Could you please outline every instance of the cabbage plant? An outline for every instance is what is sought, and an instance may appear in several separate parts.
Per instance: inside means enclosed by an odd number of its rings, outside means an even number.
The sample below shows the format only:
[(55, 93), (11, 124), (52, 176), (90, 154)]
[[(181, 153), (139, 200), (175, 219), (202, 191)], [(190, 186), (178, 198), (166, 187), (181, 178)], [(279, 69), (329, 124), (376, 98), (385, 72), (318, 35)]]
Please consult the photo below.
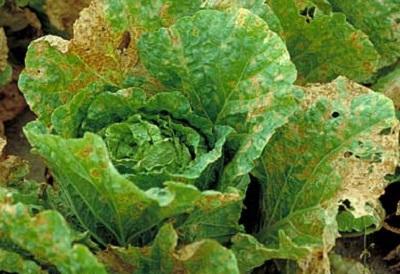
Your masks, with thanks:
[[(19, 79), (19, 86), (37, 119), (26, 126), (24, 131), (34, 151), (44, 159), (55, 181), (34, 200), (35, 210), (18, 198), (22, 190), (12, 184), (5, 188), (4, 202), (0, 204), (0, 235), (4, 234), (8, 242), (0, 246), (0, 251), (39, 271), (53, 270), (65, 273), (249, 273), (269, 260), (274, 260), (282, 273), (330, 273), (330, 253), (340, 233), (356, 235), (379, 230), (385, 215), (378, 199), (388, 183), (384, 177), (394, 172), (398, 157), (398, 127), (392, 100), (355, 82), (369, 82), (380, 76), (378, 69), (393, 63), (396, 56), (383, 48), (380, 38), (359, 20), (345, 17), (352, 10), (340, 1), (262, 1), (254, 0), (220, 1), (194, 1), (162, 0), (152, 1), (104, 0), (92, 2), (74, 25), (73, 38), (68, 40), (49, 34), (31, 43), (26, 56), (26, 67)], [(55, 251), (57, 236), (64, 241), (65, 257)], [(46, 232), (47, 242), (35, 241), (41, 231)], [(257, 197), (249, 195), (249, 186), (258, 186)], [(14, 245), (29, 253), (27, 257), (17, 248), (9, 248)], [(0, 268), (10, 272), (9, 262)]]

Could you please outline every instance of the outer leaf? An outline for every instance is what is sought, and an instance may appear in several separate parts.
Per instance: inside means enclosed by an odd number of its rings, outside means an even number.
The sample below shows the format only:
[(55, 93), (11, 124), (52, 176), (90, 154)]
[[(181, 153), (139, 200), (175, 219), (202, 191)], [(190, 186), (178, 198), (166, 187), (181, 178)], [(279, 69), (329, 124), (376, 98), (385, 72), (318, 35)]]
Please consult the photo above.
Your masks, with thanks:
[(111, 247), (107, 250), (99, 254), (99, 257), (109, 268), (110, 273), (130, 273), (141, 274), (154, 273), (167, 274), (172, 273), (205, 274), (214, 274), (239, 273), (235, 256), (231, 251), (223, 247), (216, 242), (211, 240), (205, 240), (193, 243), (176, 250), (178, 237), (171, 224), (167, 224), (162, 227), (159, 232), (151, 247), (138, 248), (132, 247), (125, 249)]
[(44, 10), (49, 19), (50, 23), (54, 26), (59, 30), (63, 31), (67, 31), (72, 34), (72, 28), (73, 24), (78, 17), (81, 10), (85, 8), (90, 4), (91, 0), (66, 0), (68, 1), (62, 0), (52, 0), (50, 1), (46, 1), (46, 6), (45, 4)]
[(385, 210), (379, 205), (375, 205), (375, 208), (365, 204), (365, 208), (369, 211), (369, 214), (364, 215), (360, 217), (354, 217), (350, 209), (346, 209), (339, 212), (337, 216), (338, 230), (345, 235), (357, 236), (366, 235), (376, 231), (380, 230), (385, 219)]
[[(139, 45), (142, 60), (149, 71), (169, 87), (181, 89), (188, 97), (195, 111), (213, 122), (226, 124), (231, 119), (234, 126), (238, 127), (234, 115), (247, 114), (250, 108), (259, 106), (254, 101), (256, 95), (264, 96), (280, 87), (279, 84), (289, 85), (295, 80), (296, 74), (293, 64), (289, 61), (289, 57), (281, 40), (269, 30), (263, 21), (246, 10), (242, 9), (233, 14), (214, 11), (201, 11), (193, 17), (187, 17), (180, 20), (175, 25), (168, 29), (162, 29), (157, 32), (145, 34), (140, 40)], [(192, 49), (195, 43), (198, 51)], [(274, 52), (268, 51), (274, 47)], [(251, 89), (245, 93), (245, 88)], [(236, 110), (232, 108), (235, 102)], [(270, 60), (265, 60), (268, 56)]]
[(238, 2), (239, 7), (241, 7), (249, 10), (267, 22), (268, 27), (273, 31), (277, 33), (279, 33), (282, 31), (282, 27), (280, 23), (279, 19), (275, 14), (269, 5), (266, 4), (264, 0), (238, 0), (239, 4)]
[(88, 133), (81, 139), (64, 139), (58, 136), (48, 134), (37, 124), (31, 124), (25, 131), (31, 143), (47, 161), (62, 189), (66, 197), (66, 202), (80, 222), (100, 243), (106, 243), (110, 234), (122, 245), (138, 240), (145, 233), (167, 218), (176, 216), (183, 213), (190, 213), (195, 207), (196, 203), (203, 194), (193, 186), (180, 183), (168, 182), (166, 189), (152, 188), (145, 192), (139, 189), (136, 185), (119, 174), (112, 164), (105, 145), (101, 138), (94, 134)]
[(11, 251), (7, 251), (3, 250), (0, 249), (0, 270), (9, 273), (19, 273), (40, 274), (47, 273), (46, 271), (42, 270), (41, 269), (35, 262), (28, 260), (27, 260), (17, 253)]
[(235, 144), (236, 154), (233, 160), (226, 168), (221, 188), (226, 188), (229, 184), (238, 185), (232, 182), (237, 178), (248, 173), (253, 166), (252, 161), (259, 157), (262, 150), (275, 129), (283, 125), (296, 108), (295, 92), (291, 85), (296, 77), (296, 72), (283, 43), (276, 34), (271, 31), (263, 20), (243, 8), (233, 13), (225, 13), (217, 11), (199, 11), (195, 16), (182, 18), (175, 25), (168, 29), (162, 29), (157, 32), (144, 34), (139, 42), (141, 60), (151, 73), (167, 87), (181, 90), (189, 99), (194, 111), (214, 124), (229, 125), (236, 129), (238, 134), (234, 136), (231, 144)]
[(356, 27), (368, 35), (370, 40), (371, 40), (382, 57), (380, 63), (380, 67), (389, 65), (395, 62), (400, 56), (400, 27), (399, 23), (400, 13), (400, 0), (358, 0), (349, 2), (345, 0), (329, 0), (335, 10), (343, 12), (346, 16), (348, 21)]
[[(6, 186), (19, 181), (25, 177), (29, 172), (29, 167), (26, 161), (23, 160), (15, 156), (8, 156), (3, 160), (4, 159), (0, 158), (0, 186)], [(0, 152), (1, 154), (1, 150), (0, 148)]]
[[(98, 263), (96, 259), (86, 247), (78, 244), (72, 245), (73, 240), (72, 233), (63, 218), (56, 211), (48, 211), (42, 212), (32, 218), (26, 209), (22, 204), (12, 205), (5, 203), (0, 205), (0, 232), (2, 236), (9, 239), (20, 247), (33, 255), (36, 259), (51, 265), (55, 265), (61, 273), (106, 273), (102, 265)], [(35, 266), (29, 265), (31, 268)]]
[(289, 52), (299, 72), (298, 83), (313, 82), (327, 82), (335, 78), (340, 75), (344, 75), (350, 79), (357, 81), (365, 81), (376, 71), (378, 64), (379, 56), (373, 45), (365, 34), (355, 28), (347, 22), (344, 15), (339, 13), (325, 14), (320, 11), (312, 1), (288, 0), (267, 0), (271, 7), (280, 20), (283, 28), (282, 36), (286, 41)]
[(21, 75), (19, 83), (21, 89), (24, 93), (31, 108), (43, 121), (49, 123), (51, 112), (57, 107), (68, 101), (76, 92), (92, 83), (121, 86), (126, 84), (140, 86), (146, 81), (146, 87), (157, 90), (161, 88), (156, 80), (149, 78), (147, 73), (138, 62), (136, 43), (143, 32), (156, 30), (163, 26), (169, 26), (181, 17), (193, 14), (203, 8), (225, 9), (240, 6), (240, 1), (236, 0), (228, 3), (221, 1), (206, 1), (202, 0), (186, 1), (159, 0), (153, 1), (142, 0), (138, 1), (126, 0), (101, 0), (92, 1), (91, 5), (80, 13), (80, 17), (74, 25), (74, 31), (73, 39), (69, 41), (53, 36), (46, 36), (37, 40), (30, 45), (26, 59), (26, 69)]
[(120, 85), (133, 65), (137, 62), (135, 43), (125, 43), (123, 50), (118, 48), (124, 39), (124, 31), (131, 31), (130, 29), (119, 31), (112, 28), (109, 24), (104, 13), (103, 1), (93, 1), (90, 8), (83, 10), (80, 18), (74, 26), (74, 39), (69, 41), (53, 36), (46, 36), (33, 42), (29, 47), (26, 59), (26, 70), (20, 75), (19, 85), (32, 109), (44, 121), (49, 122), (51, 112), (58, 106), (66, 102), (80, 89), (92, 83), (98, 83), (112, 85)]
[(232, 238), (233, 245), (232, 249), (236, 256), (241, 273), (250, 273), (256, 267), (263, 265), (266, 260), (275, 259), (291, 259), (296, 261), (300, 258), (307, 257), (312, 250), (310, 247), (297, 245), (283, 232), (279, 234), (279, 248), (269, 248), (260, 243), (257, 239), (250, 235), (246, 234), (239, 234)]
[(309, 257), (300, 256), (296, 258), (301, 264), (318, 254), (322, 255), (326, 260), (326, 252), (333, 246), (337, 231), (335, 218), (338, 201), (349, 200), (353, 208), (352, 212), (355, 217), (367, 215), (366, 204), (376, 205), (378, 198), (382, 193), (386, 184), (383, 178), (386, 174), (393, 172), (397, 162), (397, 152), (394, 148), (398, 145), (397, 136), (380, 134), (382, 130), (393, 127), (397, 124), (392, 102), (386, 97), (354, 84), (343, 78), (339, 78), (331, 84), (314, 86), (306, 89), (305, 110), (292, 117), (291, 121), (274, 136), (259, 162), (254, 174), (264, 186), (264, 224), (256, 237), (269, 248), (280, 249), (282, 237), (288, 237), (293, 243), (294, 247), (298, 246), (310, 249)]
[(187, 243), (209, 238), (216, 239), (220, 242), (229, 242), (232, 236), (238, 232), (243, 230), (242, 226), (238, 223), (241, 216), (242, 206), (242, 196), (235, 192), (222, 194), (214, 191), (207, 191), (197, 203), (195, 210), (188, 216), (181, 221), (178, 218), (177, 227), (177, 231), (181, 240)]
[[(150, 2), (143, 0), (138, 1), (126, 0), (110, 0), (104, 1), (105, 11), (107, 17), (112, 27), (119, 32), (130, 28), (133, 26), (137, 27), (140, 26), (142, 30), (155, 31), (162, 27), (168, 27), (174, 24), (180, 18), (186, 16), (190, 16), (202, 9), (230, 10), (234, 10), (242, 7), (250, 10), (261, 17), (264, 17), (268, 12), (268, 7), (264, 4), (262, 0), (232, 0), (228, 1), (222, 0), (211, 0), (213, 1), (201, 0), (186, 1), (176, 0), (157, 0)], [(277, 20), (268, 18), (271, 22)]]
[(8, 57), (8, 52), (7, 39), (3, 28), (0, 28), (0, 87), (6, 84), (11, 80), (11, 76), (12, 72), (11, 67), (9, 66), (7, 61)]

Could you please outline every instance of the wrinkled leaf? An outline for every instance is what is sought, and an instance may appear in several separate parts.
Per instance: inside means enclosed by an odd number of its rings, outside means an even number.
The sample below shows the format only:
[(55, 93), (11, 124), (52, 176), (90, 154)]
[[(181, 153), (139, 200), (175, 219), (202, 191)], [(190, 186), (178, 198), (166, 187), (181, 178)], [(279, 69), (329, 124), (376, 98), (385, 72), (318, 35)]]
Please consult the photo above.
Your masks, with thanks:
[(0, 270), (9, 273), (19, 273), (40, 274), (47, 273), (46, 271), (42, 270), (41, 269), (36, 263), (30, 260), (26, 259), (17, 253), (0, 249)]
[(200, 274), (214, 274), (239, 273), (235, 256), (232, 252), (219, 244), (215, 241), (207, 239), (177, 248), (178, 237), (171, 224), (166, 224), (160, 230), (152, 245), (141, 248), (131, 247), (124, 249), (116, 247), (110, 247), (98, 255), (101, 261), (107, 265), (110, 273), (133, 273), (142, 274), (153, 273), (168, 274), (177, 273)]
[(282, 36), (286, 43), (291, 56), (292, 61), (296, 64), (299, 74), (298, 82), (302, 84), (308, 82), (327, 82), (335, 78), (341, 74), (352, 80), (359, 81), (365, 81), (375, 72), (378, 66), (379, 56), (373, 45), (366, 35), (361, 31), (356, 29), (346, 21), (345, 15), (340, 13), (324, 13), (311, 1), (289, 0), (267, 0), (271, 7), (280, 20), (283, 28)]
[(197, 202), (196, 207), (187, 217), (177, 221), (177, 231), (181, 240), (188, 243), (208, 238), (215, 239), (221, 242), (228, 242), (232, 236), (236, 234), (239, 231), (243, 231), (242, 226), (237, 222), (240, 218), (242, 209), (242, 196), (235, 192), (229, 193), (221, 193), (213, 191), (207, 191), (199, 201)]
[(68, 101), (76, 92), (92, 83), (96, 83), (121, 87), (128, 83), (141, 86), (145, 85), (157, 90), (161, 89), (158, 82), (148, 77), (146, 70), (138, 63), (137, 42), (142, 33), (156, 30), (163, 26), (169, 26), (181, 17), (190, 15), (203, 8), (225, 9), (238, 6), (238, 0), (228, 4), (221, 1), (206, 2), (198, 0), (189, 2), (164, 0), (150, 1), (144, 0), (138, 1), (102, 0), (92, 2), (88, 8), (82, 10), (79, 19), (74, 23), (73, 38), (69, 41), (58, 37), (46, 36), (34, 41), (29, 47), (26, 59), (26, 70), (22, 73), (19, 84), (32, 110), (44, 121), (49, 122), (51, 112), (57, 107)]
[(348, 21), (366, 34), (373, 43), (381, 56), (380, 67), (389, 65), (395, 62), (400, 56), (400, 0), (358, 0), (350, 2), (345, 0), (329, 0), (335, 10), (342, 12), (346, 15)]
[(131, 43), (123, 50), (118, 49), (125, 32), (119, 32), (111, 28), (106, 19), (103, 10), (102, 1), (93, 1), (90, 7), (82, 11), (80, 19), (74, 24), (74, 38), (69, 41), (53, 36), (45, 36), (32, 43), (28, 50), (26, 60), (26, 70), (21, 74), (19, 85), (32, 109), (44, 121), (48, 122), (52, 111), (58, 106), (66, 102), (80, 89), (94, 82), (109, 85), (120, 85), (130, 68), (137, 62), (135, 43)]
[(280, 232), (278, 236), (279, 244), (279, 248), (269, 248), (261, 243), (255, 238), (248, 234), (238, 234), (232, 238), (233, 245), (231, 250), (235, 253), (241, 273), (250, 273), (256, 267), (263, 265), (266, 260), (277, 259), (291, 259), (295, 261), (308, 256), (311, 251), (312, 253), (312, 248), (306, 246), (296, 245), (284, 232)]
[(228, 125), (236, 129), (237, 133), (231, 141), (237, 152), (232, 161), (226, 168), (220, 188), (223, 189), (230, 185), (237, 185), (234, 180), (248, 173), (253, 168), (252, 161), (258, 158), (265, 145), (276, 129), (284, 124), (296, 108), (296, 92), (291, 85), (296, 77), (296, 71), (290, 60), (284, 44), (280, 38), (270, 30), (264, 21), (247, 10), (241, 9), (233, 13), (225, 13), (217, 11), (199, 11), (195, 16), (182, 18), (174, 25), (168, 29), (163, 28), (156, 32), (144, 34), (138, 43), (141, 60), (151, 73), (168, 88), (181, 90), (188, 98), (195, 112), (216, 125)]
[(98, 263), (96, 259), (85, 246), (77, 244), (72, 244), (73, 239), (72, 233), (67, 224), (60, 214), (54, 211), (45, 211), (40, 213), (35, 216), (30, 216), (25, 206), (19, 203), (14, 206), (6, 202), (0, 204), (0, 233), (3, 238), (5, 237), (21, 248), (33, 255), (36, 260), (56, 266), (61, 273), (106, 273), (102, 265)]
[[(387, 184), (384, 179), (385, 175), (394, 171), (397, 159), (397, 152), (394, 148), (398, 145), (397, 135), (391, 133), (387, 135), (381, 134), (382, 130), (394, 127), (397, 123), (392, 102), (386, 97), (355, 84), (343, 78), (339, 78), (330, 84), (311, 86), (305, 89), (306, 97), (304, 104), (304, 111), (292, 116), (291, 121), (274, 135), (257, 166), (254, 174), (264, 186), (264, 219), (262, 227), (256, 237), (269, 248), (274, 248), (283, 256), (291, 257), (281, 249), (282, 244), (280, 239), (290, 239), (293, 243), (294, 248), (301, 247), (309, 249), (309, 253), (306, 257), (302, 254), (296, 258), (301, 266), (306, 267), (305, 261), (312, 260), (314, 255), (320, 260), (320, 254), (326, 261), (326, 254), (333, 245), (337, 235), (336, 214), (339, 201), (348, 200), (353, 208), (352, 213), (355, 217), (367, 215), (366, 204), (374, 206)], [(321, 271), (327, 264), (321, 266)]]

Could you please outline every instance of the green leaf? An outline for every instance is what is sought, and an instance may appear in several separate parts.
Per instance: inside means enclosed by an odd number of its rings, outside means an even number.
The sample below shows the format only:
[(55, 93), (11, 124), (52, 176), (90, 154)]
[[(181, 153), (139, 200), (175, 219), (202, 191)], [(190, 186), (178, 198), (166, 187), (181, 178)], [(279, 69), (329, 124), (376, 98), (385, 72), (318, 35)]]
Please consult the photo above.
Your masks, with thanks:
[(199, 0), (189, 2), (185, 1), (158, 0), (150, 2), (146, 0), (135, 1), (119, 0), (106, 0), (102, 1), (93, 1), (89, 7), (80, 13), (80, 17), (74, 24), (73, 37), (70, 41), (51, 35), (45, 36), (32, 42), (28, 50), (25, 63), (27, 67), (20, 76), (19, 85), (33, 111), (46, 123), (50, 123), (50, 116), (54, 109), (70, 100), (76, 92), (92, 83), (123, 87), (127, 83), (133, 83), (140, 86), (145, 84), (148, 89), (158, 90), (163, 89), (155, 79), (151, 79), (146, 71), (138, 61), (137, 42), (142, 33), (156, 30), (164, 26), (170, 26), (180, 17), (191, 15), (203, 8), (227, 9), (240, 6), (240, 0), (227, 4), (213, 1), (210, 3)]
[(198, 200), (207, 193), (203, 194), (193, 186), (181, 183), (167, 182), (165, 188), (151, 188), (146, 191), (139, 189), (135, 184), (119, 174), (111, 162), (105, 143), (98, 135), (91, 133), (86, 133), (82, 139), (64, 139), (58, 136), (48, 134), (43, 124), (34, 123), (25, 128), (25, 132), (30, 142), (34, 147), (47, 162), (59, 184), (65, 196), (65, 201), (84, 228), (88, 230), (100, 243), (106, 243), (110, 237), (115, 239), (122, 245), (135, 242), (146, 232), (157, 226), (165, 219), (185, 213), (190, 213), (195, 207)]
[(270, 248), (260, 243), (257, 239), (250, 235), (246, 234), (238, 234), (232, 238), (233, 245), (231, 250), (235, 253), (241, 273), (250, 273), (256, 267), (263, 265), (266, 260), (275, 259), (291, 259), (296, 261), (300, 258), (307, 257), (312, 250), (308, 247), (295, 244), (290, 238), (281, 231), (278, 236), (279, 244), (279, 248)]
[[(123, 31), (133, 27), (148, 31), (148, 32), (155, 31), (163, 27), (168, 27), (176, 23), (177, 20), (185, 16), (191, 16), (200, 10), (204, 9), (227, 10), (234, 10), (240, 8), (245, 8), (250, 10), (261, 17), (263, 17), (268, 13), (268, 7), (264, 4), (262, 0), (247, 0), (213, 1), (195, 0), (191, 1), (173, 0), (157, 0), (150, 2), (143, 0), (133, 2), (124, 0), (109, 0), (104, 3), (106, 17), (115, 31)], [(274, 18), (271, 19), (267, 19), (276, 22)]]
[(232, 236), (233, 236), (239, 231), (243, 231), (243, 229), (239, 222), (242, 210), (242, 197), (238, 192), (222, 193), (214, 191), (207, 191), (203, 193), (203, 197), (197, 202), (196, 207), (188, 216), (177, 220), (177, 230), (181, 241), (188, 243), (208, 238), (215, 239), (223, 243), (229, 242)]
[(379, 198), (387, 184), (384, 180), (384, 176), (394, 171), (398, 157), (396, 149), (398, 142), (396, 132), (385, 135), (382, 131), (395, 126), (397, 123), (392, 102), (384, 96), (357, 85), (341, 77), (329, 84), (311, 86), (305, 89), (306, 97), (303, 110), (292, 117), (290, 122), (276, 133), (267, 147), (254, 172), (264, 189), (263, 216), (262, 227), (256, 237), (270, 249), (276, 249), (284, 258), (286, 249), (281, 250), (282, 243), (280, 239), (290, 239), (294, 248), (302, 247), (309, 249), (309, 255), (300, 254), (295, 258), (302, 266), (304, 261), (318, 258), (318, 254), (325, 254), (333, 245), (337, 234), (336, 215), (338, 202), (348, 200), (353, 209), (352, 211), (355, 217), (367, 215), (366, 205), (376, 206)]
[[(228, 149), (232, 159), (225, 169), (219, 189), (226, 189), (230, 184), (244, 189), (247, 182), (246, 175), (253, 167), (252, 161), (259, 157), (262, 150), (275, 129), (287, 122), (287, 118), (295, 111), (300, 92), (291, 86), (297, 75), (294, 66), (290, 61), (283, 41), (271, 31), (263, 20), (246, 10), (238, 9), (242, 4), (263, 15), (269, 8), (259, 1), (240, 1), (227, 5), (220, 3), (201, 5), (197, 2), (197, 8), (185, 8), (174, 3), (160, 1), (150, 8), (148, 2), (134, 5), (129, 2), (105, 1), (104, 5), (96, 2), (81, 13), (81, 18), (75, 25), (74, 39), (67, 41), (51, 36), (35, 41), (30, 47), (26, 60), (27, 68), (20, 78), (19, 84), (34, 112), (47, 124), (56, 108), (70, 101), (78, 93), (82, 94), (93, 87), (103, 90), (110, 88), (114, 90), (129, 83), (133, 85), (146, 85), (146, 93), (163, 90), (163, 85), (170, 90), (180, 89), (188, 98), (194, 113), (204, 119), (209, 119), (206, 123), (232, 127), (238, 132), (230, 137)], [(175, 35), (184, 35), (185, 28), (190, 27), (202, 33), (196, 53), (197, 62), (188, 67), (188, 75), (182, 70), (186, 64), (176, 63), (178, 59), (185, 63), (185, 55), (190, 54), (179, 51), (191, 47), (197, 34), (188, 32), (187, 45), (169, 45), (169, 49), (153, 45), (154, 40), (162, 39), (161, 43), (169, 43), (173, 37), (169, 37), (166, 28), (152, 34), (145, 34), (144, 38), (131, 41), (134, 32), (139, 37), (142, 33), (160, 27), (160, 23), (148, 20), (159, 7), (163, 12), (163, 16), (171, 12), (170, 24), (177, 22), (171, 29), (177, 30)], [(204, 11), (193, 17), (177, 18), (203, 8), (229, 9), (229, 13), (214, 11)], [(139, 40), (141, 60), (156, 78), (151, 77), (142, 65), (137, 63), (136, 41)], [(213, 64), (209, 69), (197, 72), (195, 66), (206, 67), (208, 63)], [(207, 29), (209, 20), (215, 21), (215, 28)], [(91, 24), (101, 26), (103, 33), (96, 35), (98, 29)], [(161, 64), (160, 59), (170, 63), (169, 67)], [(163, 70), (173, 78), (165, 79)], [(161, 66), (149, 65), (155, 60)], [(215, 40), (218, 45), (209, 43), (210, 39)], [(126, 42), (122, 51), (119, 45)], [(218, 30), (224, 28), (224, 33)]]
[[(380, 206), (376, 206), (369, 209), (369, 214), (366, 214), (360, 217), (356, 217), (352, 214), (351, 209), (345, 209), (339, 212), (336, 219), (338, 224), (338, 229), (345, 237), (352, 236), (360, 236), (369, 234), (379, 230), (381, 228), (386, 216), (385, 215), (385, 210)], [(368, 205), (365, 206), (368, 207)]]
[(171, 224), (166, 224), (160, 230), (152, 245), (141, 248), (131, 247), (124, 249), (116, 247), (111, 247), (98, 255), (100, 259), (108, 266), (109, 273), (135, 273), (139, 274), (156, 273), (164, 274), (175, 273), (208, 274), (212, 274), (239, 273), (235, 256), (232, 252), (219, 244), (215, 241), (207, 239), (177, 248), (178, 237)]
[(163, 28), (156, 32), (144, 34), (138, 44), (141, 60), (149, 71), (168, 88), (181, 90), (188, 98), (195, 113), (207, 119), (212, 123), (218, 125), (228, 125), (236, 129), (237, 133), (229, 144), (236, 155), (226, 168), (220, 188), (224, 189), (230, 185), (238, 185), (234, 181), (249, 172), (253, 168), (252, 161), (258, 158), (265, 145), (276, 129), (284, 124), (296, 108), (299, 94), (291, 85), (296, 77), (296, 71), (290, 60), (284, 44), (280, 38), (269, 29), (265, 22), (247, 10), (240, 9), (232, 13), (225, 13), (217, 11), (200, 11), (193, 16), (180, 19), (177, 23), (168, 29)]
[(0, 73), (0, 86), (3, 86), (9, 83), (12, 79), (12, 67), (9, 65), (7, 65), (2, 72), (1, 70)]
[(282, 31), (282, 27), (279, 19), (275, 14), (269, 5), (266, 4), (264, 0), (238, 0), (240, 8), (241, 7), (250, 10), (252, 13), (258, 16), (263, 19), (271, 30), (277, 33), (281, 33)]
[(293, 62), (295, 63), (299, 73), (298, 83), (315, 82), (328, 82), (341, 74), (352, 80), (359, 81), (364, 81), (371, 77), (378, 67), (379, 55), (371, 42), (365, 34), (361, 31), (356, 29), (346, 21), (344, 14), (338, 13), (324, 13), (311, 1), (289, 0), (268, 0), (267, 2), (271, 7), (280, 20), (283, 28), (282, 36), (286, 43)]
[(381, 56), (380, 67), (386, 66), (394, 63), (400, 56), (400, 30), (399, 26), (400, 10), (400, 2), (397, 0), (358, 0), (349, 2), (345, 0), (329, 0), (335, 10), (342, 12), (346, 15), (348, 21), (357, 28), (367, 34)]
[[(106, 273), (102, 265), (98, 263), (96, 259), (85, 246), (72, 243), (73, 239), (72, 231), (69, 229), (67, 224), (60, 214), (54, 211), (45, 211), (31, 217), (27, 210), (23, 204), (12, 205), (6, 202), (0, 204), (0, 232), (2, 236), (10, 240), (19, 247), (33, 255), (35, 259), (47, 264), (54, 265), (62, 273)], [(25, 261), (25, 267), (29, 267), (35, 269), (33, 265)]]
[(92, 83), (105, 84), (115, 86), (121, 85), (128, 73), (137, 61), (136, 47), (135, 43), (126, 43), (123, 50), (119, 46), (129, 34), (128, 30), (117, 31), (111, 27), (105, 15), (102, 1), (95, 1), (89, 8), (82, 11), (80, 18), (74, 25), (74, 38), (68, 41), (56, 36), (45, 36), (31, 43), (26, 56), (26, 68), (19, 78), (19, 85), (32, 109), (44, 122), (49, 123), (51, 114), (55, 108), (69, 101), (76, 92)]
[[(118, 84), (121, 76), (121, 72), (112, 68), (112, 64), (99, 68), (103, 70), (100, 75), (95, 69), (90, 67), (81, 57), (76, 54), (68, 52), (68, 47), (72, 44), (60, 38), (52, 36), (46, 36), (32, 43), (29, 47), (25, 61), (26, 65), (26, 69), (21, 73), (19, 81), (19, 87), (24, 93), (25, 97), (33, 111), (46, 122), (49, 122), (51, 114), (55, 108), (71, 99), (73, 94), (90, 83), (112, 84)], [(101, 64), (100, 60), (97, 64)]]
[(117, 92), (100, 91), (91, 87), (81, 91), (68, 103), (56, 109), (52, 116), (52, 122), (57, 133), (68, 138), (82, 136), (84, 132), (92, 132), (100, 134), (107, 145), (111, 160), (117, 169), (139, 187), (145, 189), (162, 186), (164, 181), (173, 180), (194, 184), (206, 189), (215, 179), (213, 175), (222, 159), (222, 151), (228, 135), (232, 132), (231, 128), (224, 126), (218, 126), (213, 129), (213, 125), (194, 113), (187, 99), (180, 92), (161, 92), (147, 99), (144, 91), (137, 88), (121, 90)]
[(42, 270), (41, 269), (35, 262), (26, 259), (17, 253), (0, 249), (0, 270), (9, 273), (19, 273), (40, 274), (47, 273), (46, 271)]
[(15, 0), (16, 5), (20, 7), (23, 7), (28, 5), (30, 1), (31, 0)]

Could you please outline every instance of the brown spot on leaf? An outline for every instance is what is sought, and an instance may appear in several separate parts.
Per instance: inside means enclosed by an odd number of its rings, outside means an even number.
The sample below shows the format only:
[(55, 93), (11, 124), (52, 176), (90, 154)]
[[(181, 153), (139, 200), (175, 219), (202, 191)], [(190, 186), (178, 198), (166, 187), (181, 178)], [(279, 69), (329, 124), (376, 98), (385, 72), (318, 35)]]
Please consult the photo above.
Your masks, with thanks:
[(97, 254), (97, 258), (98, 258), (100, 262), (101, 262), (108, 266), (106, 267), (114, 273), (129, 274), (130, 274), (135, 272), (137, 267), (123, 259), (113, 248), (113, 247), (108, 246), (107, 249)]

